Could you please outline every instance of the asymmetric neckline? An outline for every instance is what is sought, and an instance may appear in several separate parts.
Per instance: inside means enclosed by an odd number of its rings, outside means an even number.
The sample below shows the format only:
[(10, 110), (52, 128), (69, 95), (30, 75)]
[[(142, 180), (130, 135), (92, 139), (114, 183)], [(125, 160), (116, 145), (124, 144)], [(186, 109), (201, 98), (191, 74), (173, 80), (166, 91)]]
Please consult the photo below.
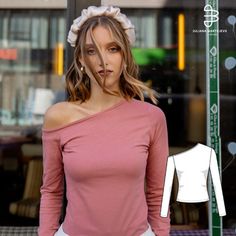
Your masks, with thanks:
[[(115, 104), (110, 107), (107, 108), (103, 110), (90, 115), (88, 115), (80, 119), (73, 121), (69, 123), (56, 128), (48, 129), (46, 129), (42, 128), (42, 131), (45, 132), (51, 132), (56, 131), (72, 126), (76, 124), (84, 121), (94, 117), (98, 116), (102, 114), (110, 111), (113, 110), (118, 107), (127, 102), (129, 101), (125, 100), (122, 100)], [(130, 100), (132, 101), (135, 99)]]
[(183, 155), (181, 154), (192, 152), (193, 151), (200, 146), (202, 145), (204, 144), (202, 144), (198, 142), (198, 144), (197, 142), (194, 146), (190, 147), (187, 149), (178, 153), (176, 153), (169, 156), (174, 156), (172, 157), (177, 156), (180, 154)]

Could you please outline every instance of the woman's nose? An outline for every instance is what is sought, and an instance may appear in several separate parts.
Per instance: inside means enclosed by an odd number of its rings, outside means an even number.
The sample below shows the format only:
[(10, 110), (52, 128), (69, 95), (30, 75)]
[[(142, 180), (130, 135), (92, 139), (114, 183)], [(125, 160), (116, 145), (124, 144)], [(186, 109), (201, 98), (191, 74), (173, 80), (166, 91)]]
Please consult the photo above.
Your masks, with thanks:
[[(105, 67), (109, 66), (108, 65), (108, 63), (104, 62)], [(99, 65), (101, 67), (103, 67), (102, 61)]]
[[(104, 65), (107, 66), (108, 64), (108, 56), (106, 52), (101, 52), (101, 58), (99, 58), (99, 65), (102, 66), (103, 66), (103, 63), (104, 61)], [(103, 60), (103, 62), (101, 61)]]

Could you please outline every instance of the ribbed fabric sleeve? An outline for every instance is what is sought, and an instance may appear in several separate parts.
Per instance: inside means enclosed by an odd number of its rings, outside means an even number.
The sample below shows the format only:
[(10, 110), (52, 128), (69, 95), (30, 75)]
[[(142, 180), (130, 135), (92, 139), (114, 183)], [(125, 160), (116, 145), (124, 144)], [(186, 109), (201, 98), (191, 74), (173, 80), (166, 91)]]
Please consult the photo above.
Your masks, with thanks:
[(156, 114), (152, 112), (152, 116), (150, 116), (155, 122), (155, 126), (152, 130), (154, 134), (150, 144), (148, 159), (146, 173), (146, 196), (148, 207), (148, 220), (152, 228), (156, 235), (161, 236), (168, 236), (170, 228), (170, 221), (169, 217), (163, 219), (160, 215), (160, 211), (161, 205), (164, 186), (164, 181), (167, 159), (169, 154), (168, 143), (168, 137), (166, 121), (164, 113), (159, 110)]
[(53, 236), (57, 230), (59, 226), (59, 221), (61, 214), (62, 203), (63, 191), (63, 174), (62, 153), (60, 145), (60, 140), (58, 132), (51, 132), (47, 133), (43, 132), (42, 138), (43, 144), (43, 162), (44, 166), (43, 179), (43, 185), (41, 188), (41, 193), (40, 216), (40, 226), (38, 232), (38, 236)]

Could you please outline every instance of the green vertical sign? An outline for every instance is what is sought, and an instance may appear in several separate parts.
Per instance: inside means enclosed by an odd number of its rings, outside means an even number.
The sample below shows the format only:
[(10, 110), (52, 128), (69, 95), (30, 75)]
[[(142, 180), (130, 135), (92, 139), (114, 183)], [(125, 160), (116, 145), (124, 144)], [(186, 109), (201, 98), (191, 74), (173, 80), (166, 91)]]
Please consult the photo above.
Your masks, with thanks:
[[(220, 173), (221, 175), (221, 148), (220, 131), (219, 124), (220, 126), (219, 113), (220, 109), (219, 98), (219, 44), (218, 40), (219, 36), (218, 23), (219, 17), (218, 4), (218, 0), (206, 0), (204, 8), (204, 23), (206, 31), (206, 79), (207, 109), (207, 145), (211, 147), (215, 150), (217, 157), (218, 164)], [(218, 213), (217, 204), (214, 190), (211, 180), (209, 180), (209, 193), (210, 197), (209, 206), (209, 236), (222, 236), (222, 219)]]

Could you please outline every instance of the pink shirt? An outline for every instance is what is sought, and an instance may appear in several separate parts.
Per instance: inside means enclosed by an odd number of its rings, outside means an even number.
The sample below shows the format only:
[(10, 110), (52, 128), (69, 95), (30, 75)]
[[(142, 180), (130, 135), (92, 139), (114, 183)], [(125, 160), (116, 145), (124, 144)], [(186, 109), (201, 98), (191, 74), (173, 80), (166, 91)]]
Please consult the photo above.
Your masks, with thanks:
[[(43, 130), (43, 144), (44, 166), (43, 183), (41, 190), (40, 224), (38, 232), (40, 236), (53, 236), (59, 227), (59, 220), (62, 206), (63, 186), (63, 173), (65, 172), (67, 187), (67, 196), (68, 202), (65, 219), (63, 223), (63, 231), (70, 236), (139, 236), (147, 230), (149, 222), (154, 233), (159, 236), (169, 236), (170, 222), (169, 217), (165, 218), (160, 217), (160, 210), (164, 184), (164, 178), (168, 154), (168, 142), (166, 122), (164, 114), (159, 108), (146, 102), (133, 99), (129, 101), (123, 101), (105, 110), (86, 117), (57, 129)], [(146, 180), (146, 195), (144, 184)]]

